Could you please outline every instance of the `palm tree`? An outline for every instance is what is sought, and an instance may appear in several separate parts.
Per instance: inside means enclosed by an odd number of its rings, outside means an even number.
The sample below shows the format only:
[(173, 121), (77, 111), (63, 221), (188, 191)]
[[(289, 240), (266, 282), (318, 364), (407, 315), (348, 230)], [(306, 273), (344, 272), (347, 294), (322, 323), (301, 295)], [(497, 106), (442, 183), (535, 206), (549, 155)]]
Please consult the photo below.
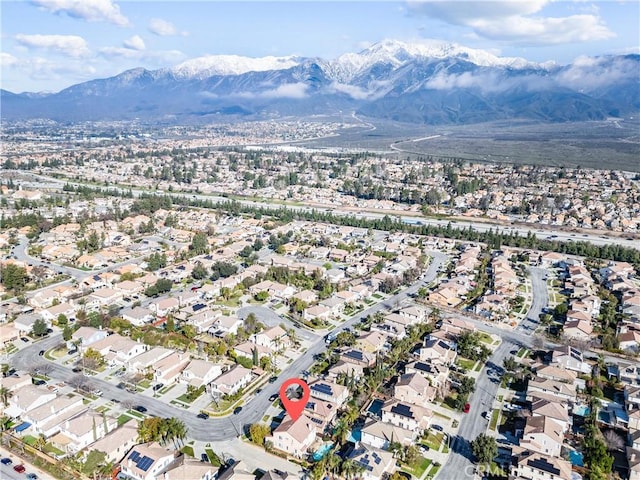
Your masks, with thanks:
[(34, 443), (34, 447), (41, 451), (43, 450), (47, 442), (45, 436), (41, 433), (36, 439)]
[(339, 444), (343, 444), (347, 437), (349, 430), (349, 425), (345, 420), (341, 419), (337, 424), (334, 431), (334, 437)]
[(0, 399), (5, 407), (8, 406), (8, 402), (11, 397), (13, 396), (13, 392), (7, 388), (2, 386), (0, 386)]
[(327, 453), (324, 458), (327, 460), (326, 465), (326, 469), (333, 478), (339, 472), (340, 468), (341, 459), (338, 455), (334, 454), (335, 449)]

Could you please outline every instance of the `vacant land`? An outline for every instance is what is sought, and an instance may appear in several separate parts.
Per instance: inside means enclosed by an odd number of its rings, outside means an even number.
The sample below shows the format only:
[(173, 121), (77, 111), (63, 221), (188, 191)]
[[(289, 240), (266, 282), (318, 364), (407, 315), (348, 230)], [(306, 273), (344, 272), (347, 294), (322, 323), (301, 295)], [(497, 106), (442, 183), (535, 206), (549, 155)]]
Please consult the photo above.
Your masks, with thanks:
[(612, 119), (601, 121), (565, 123), (542, 123), (519, 120), (468, 125), (457, 125), (423, 126), (371, 120), (369, 125), (358, 128), (345, 129), (339, 136), (300, 143), (312, 147), (330, 147), (359, 148), (388, 151), (394, 150), (403, 155), (409, 154), (427, 156), (463, 158), (472, 161), (559, 166), (640, 171), (640, 120), (636, 117), (624, 119)]

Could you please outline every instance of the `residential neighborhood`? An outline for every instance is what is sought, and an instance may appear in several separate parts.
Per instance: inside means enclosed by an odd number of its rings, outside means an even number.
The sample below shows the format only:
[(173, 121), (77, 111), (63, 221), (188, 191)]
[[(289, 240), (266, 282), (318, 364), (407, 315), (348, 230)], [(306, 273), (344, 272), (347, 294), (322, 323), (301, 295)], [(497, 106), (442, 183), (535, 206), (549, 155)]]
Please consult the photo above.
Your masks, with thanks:
[[(143, 143), (114, 149), (132, 160), (114, 166), (104, 147), (80, 161), (80, 151), (23, 154), (1, 176), (0, 340), (2, 344), (2, 443), (9, 463), (35, 462), (55, 478), (115, 478), (126, 480), (335, 478), (377, 480), (473, 478), (587, 480), (640, 477), (640, 274), (640, 252), (626, 244), (638, 228), (637, 180), (618, 172), (566, 170), (559, 179), (557, 169), (520, 167), (517, 174), (531, 182), (505, 185), (516, 167), (432, 162), (427, 173), (418, 161), (317, 153), (315, 171), (300, 169), (308, 155), (258, 149), (231, 151), (215, 149), (195, 163), (197, 140), (165, 144), (165, 153)], [(279, 387), (290, 378), (309, 388), (309, 396), (299, 417), (286, 411)], [(396, 198), (358, 180), (365, 170), (386, 181), (384, 188), (431, 191), (432, 203)], [(510, 221), (481, 231), (449, 223), (430, 225), (422, 214)], [(578, 228), (607, 233), (600, 244), (582, 242)], [(174, 160), (171, 148), (185, 152), (183, 178), (168, 167)], [(564, 229), (567, 240), (554, 240), (551, 228)], [(213, 196), (241, 194), (250, 189), (256, 199)], [(332, 168), (343, 181), (326, 182)], [(424, 220), (406, 221), (405, 212)]]

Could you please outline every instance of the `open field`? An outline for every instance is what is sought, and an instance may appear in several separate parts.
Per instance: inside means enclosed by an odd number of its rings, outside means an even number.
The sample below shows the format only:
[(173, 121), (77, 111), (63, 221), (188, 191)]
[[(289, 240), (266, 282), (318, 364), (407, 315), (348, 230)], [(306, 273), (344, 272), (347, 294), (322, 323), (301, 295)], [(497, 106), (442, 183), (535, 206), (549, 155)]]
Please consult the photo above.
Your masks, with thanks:
[(640, 122), (637, 117), (622, 119), (612, 119), (601, 121), (566, 123), (542, 123), (520, 120), (506, 121), (469, 125), (426, 125), (404, 124), (373, 120), (369, 128), (354, 128), (343, 131), (339, 136), (297, 143), (308, 147), (328, 147), (361, 148), (382, 151), (396, 150), (401, 155), (411, 154), (461, 158), (472, 161), (591, 168), (602, 168), (632, 171), (640, 171)]

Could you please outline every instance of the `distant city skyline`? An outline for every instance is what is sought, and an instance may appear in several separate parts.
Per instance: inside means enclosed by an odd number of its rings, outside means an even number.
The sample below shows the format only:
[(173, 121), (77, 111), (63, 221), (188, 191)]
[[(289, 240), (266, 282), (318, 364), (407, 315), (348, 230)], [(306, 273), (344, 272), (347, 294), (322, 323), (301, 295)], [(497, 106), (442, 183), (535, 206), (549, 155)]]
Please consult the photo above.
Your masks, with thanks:
[(58, 91), (71, 85), (96, 78), (109, 77), (135, 67), (154, 69), (172, 66), (196, 57), (221, 54), (260, 57), (270, 55), (333, 58), (348, 52), (356, 52), (387, 38), (408, 42), (430, 39), (442, 40), (489, 51), (500, 56), (516, 56), (539, 62), (569, 63), (578, 57), (638, 52), (640, 7), (638, 1), (597, 1), (503, 0), (489, 1), (431, 0), (394, 2), (372, 1), (330, 2), (300, 1), (193, 1), (187, 2), (163, 1), (63, 0), (24, 0), (2, 2), (1, 88), (17, 93), (25, 91)]

